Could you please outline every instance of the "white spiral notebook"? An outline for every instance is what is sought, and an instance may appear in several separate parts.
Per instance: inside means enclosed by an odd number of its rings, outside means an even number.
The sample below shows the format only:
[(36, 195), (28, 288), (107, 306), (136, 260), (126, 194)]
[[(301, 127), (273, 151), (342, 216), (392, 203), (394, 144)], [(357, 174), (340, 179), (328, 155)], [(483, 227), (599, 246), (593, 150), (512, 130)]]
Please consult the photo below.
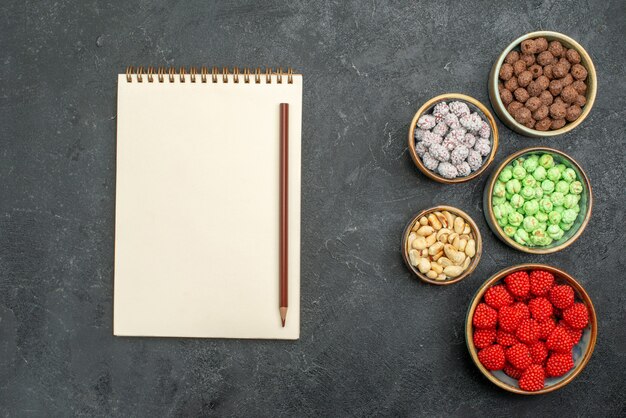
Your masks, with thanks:
[[(300, 207), (302, 75), (277, 72), (193, 69), (175, 71), (131, 69), (118, 76), (117, 152), (114, 295), (114, 334), (120, 336), (298, 339), (300, 326)], [(285, 328), (281, 326), (279, 307), (279, 103), (289, 103), (289, 309)]]

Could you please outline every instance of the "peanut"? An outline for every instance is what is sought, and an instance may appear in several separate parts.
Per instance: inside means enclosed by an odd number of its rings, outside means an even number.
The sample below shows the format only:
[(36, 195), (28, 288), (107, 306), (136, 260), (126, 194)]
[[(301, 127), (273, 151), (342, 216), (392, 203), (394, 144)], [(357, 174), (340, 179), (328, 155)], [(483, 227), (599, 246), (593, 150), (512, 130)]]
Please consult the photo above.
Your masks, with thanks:
[(463, 271), (463, 270), (462, 266), (449, 266), (445, 268), (444, 269), (444, 274), (449, 277), (454, 278), (459, 276)]
[(463, 219), (461, 217), (457, 217), (454, 221), (454, 230), (457, 234), (461, 234), (463, 232), (465, 223)]
[(425, 225), (423, 226), (421, 226), (417, 231), (417, 235), (424, 236), (428, 236), (432, 234), (433, 234), (434, 230), (431, 226)]
[(438, 218), (436, 217), (434, 213), (430, 213), (432, 214), (428, 215), (428, 220), (430, 224), (436, 231), (441, 229), (442, 227), (442, 225)]
[(417, 234), (415, 238), (412, 242), (412, 248), (419, 250), (425, 249), (427, 246), (426, 238), (422, 236), (417, 236)]
[(431, 265), (430, 261), (426, 258), (420, 258), (417, 265), (418, 270), (423, 274), (425, 274), (431, 269)]
[(419, 218), (412, 227), (407, 238), (407, 246), (409, 263), (428, 278), (432, 280), (444, 280), (458, 277), (469, 267), (476, 252), (476, 242), (470, 226), (463, 217), (454, 215), (448, 211), (435, 211)]
[(476, 245), (475, 240), (471, 239), (467, 242), (467, 244), (464, 251), (465, 251), (465, 254), (469, 257), (474, 257), (476, 253)]

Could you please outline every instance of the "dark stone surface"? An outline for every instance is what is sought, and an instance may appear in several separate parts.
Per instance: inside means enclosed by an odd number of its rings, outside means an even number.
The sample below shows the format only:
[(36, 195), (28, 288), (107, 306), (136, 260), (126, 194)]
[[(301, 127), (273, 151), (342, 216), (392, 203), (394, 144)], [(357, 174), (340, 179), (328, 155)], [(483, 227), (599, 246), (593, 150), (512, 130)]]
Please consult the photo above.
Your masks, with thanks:
[[(208, 2), (198, 1), (3, 1), (0, 13), (0, 416), (131, 416), (208, 415), (220, 416), (507, 415), (616, 416), (625, 414), (626, 328), (624, 324), (626, 285), (624, 143), (626, 5), (621, 1), (392, 2), (374, 1)], [(305, 74), (303, 150), (302, 337), (296, 342), (113, 338), (111, 329), (115, 160), (116, 74), (127, 65), (290, 65)], [(459, 186), (438, 185), (416, 172), (406, 152), (405, 137), (414, 111), (427, 99), (442, 92), (461, 91), (487, 103), (487, 74), (498, 53), (515, 37), (538, 28), (564, 32), (581, 42), (593, 56), (599, 76), (599, 95), (590, 117), (572, 133), (547, 141), (520, 137), (501, 125), (501, 146), (495, 161), (526, 145), (553, 145), (578, 159), (592, 180), (596, 201), (592, 220), (578, 243), (552, 256), (533, 257), (508, 249), (488, 231), (480, 204), (486, 176)], [(480, 375), (466, 351), (463, 330), (465, 311), (474, 291), (491, 274), (508, 265), (532, 261), (545, 262), (567, 269), (587, 287), (599, 315), (599, 340), (588, 368), (568, 387), (545, 397), (519, 397), (499, 390)], [(408, 273), (398, 252), (401, 229), (419, 209), (441, 202), (468, 210), (483, 230), (485, 252), (477, 271), (467, 280), (444, 289), (419, 283)]]

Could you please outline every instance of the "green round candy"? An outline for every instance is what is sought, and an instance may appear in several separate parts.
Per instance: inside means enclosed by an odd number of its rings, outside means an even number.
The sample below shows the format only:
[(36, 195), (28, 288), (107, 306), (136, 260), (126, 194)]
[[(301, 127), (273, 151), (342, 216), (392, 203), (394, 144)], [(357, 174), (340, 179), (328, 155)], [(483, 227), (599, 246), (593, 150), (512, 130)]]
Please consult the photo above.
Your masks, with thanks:
[(506, 198), (504, 197), (493, 197), (492, 200), (493, 205), (497, 205), (506, 202)]
[(535, 197), (535, 189), (531, 187), (523, 187), (521, 191), (520, 190), (520, 194), (526, 201)]
[(577, 195), (574, 195), (568, 194), (564, 197), (563, 204), (564, 207), (569, 209), (574, 207), (578, 202)]
[(517, 229), (516, 227), (509, 225), (508, 225), (503, 228), (504, 233), (509, 237), (513, 237)]
[(582, 183), (579, 181), (575, 181), (570, 184), (570, 193), (574, 194), (578, 194), (577, 195), (582, 193), (583, 189)]
[(526, 215), (535, 215), (539, 210), (539, 204), (538, 200), (534, 199), (536, 200), (526, 201), (523, 206), (523, 209)]
[(497, 219), (497, 222), (500, 227), (504, 227), (508, 224), (507, 217), (503, 217), (499, 219)]
[(561, 177), (561, 173), (557, 167), (553, 167), (547, 170), (547, 178), (552, 181), (555, 182), (557, 182)]
[(539, 222), (536, 229), (544, 231), (547, 229), (547, 223), (543, 222)]
[(570, 183), (576, 180), (577, 176), (576, 172), (571, 168), (566, 168), (562, 174), (562, 176), (563, 180), (569, 183)]
[[(500, 197), (505, 197), (506, 193), (506, 187), (504, 182), (498, 181), (497, 181), (494, 186), (493, 192), (493, 196)], [(568, 191), (569, 189), (569, 184), (567, 189)]]
[(554, 240), (558, 240), (562, 238), (564, 234), (564, 232), (558, 225), (554, 224), (549, 226), (546, 232), (547, 232), (548, 236)]
[(535, 197), (537, 198), (541, 198), (543, 196), (544, 192), (540, 185), (539, 185), (535, 187)]
[(552, 202), (555, 206), (562, 206), (564, 202), (564, 197), (563, 193), (557, 192), (553, 192), (550, 197), (550, 198)]
[(571, 223), (567, 223), (561, 222), (559, 225), (560, 228), (564, 231), (568, 231), (572, 228), (573, 224), (573, 222)]
[(575, 205), (570, 209), (576, 212), (578, 214), (580, 211), (580, 206), (577, 204)]
[(547, 174), (547, 170), (542, 166), (538, 166), (534, 171), (532, 174), (534, 178), (538, 181), (541, 181), (545, 180)]
[(519, 194), (515, 194), (511, 197), (510, 201), (511, 205), (515, 208), (521, 208), (523, 205), (525, 201), (525, 199)]
[(562, 214), (562, 222), (565, 223), (572, 223), (576, 220), (577, 216), (577, 212), (572, 209), (565, 209)]
[(514, 240), (520, 244), (522, 245), (526, 245), (527, 244), (529, 240), (529, 236), (527, 232), (523, 229), (517, 229), (514, 235)]
[(563, 206), (554, 206), (553, 209), (553, 211), (559, 212), (562, 215), (565, 209)]
[(542, 211), (546, 213), (550, 213), (553, 210), (554, 206), (552, 202), (549, 197), (545, 196), (538, 202)]
[(512, 172), (513, 176), (513, 178), (520, 180), (526, 177), (526, 171), (522, 165), (517, 165), (519, 166), (514, 167)]
[(510, 204), (508, 201), (502, 204), (502, 207), (503, 215), (507, 215), (510, 213), (514, 212), (515, 210)]
[(533, 216), (528, 216), (524, 218), (523, 223), (523, 227), (527, 232), (531, 232), (535, 230), (537, 227), (539, 223), (535, 217)]
[(524, 218), (523, 215), (517, 212), (513, 212), (509, 214), (508, 215), (507, 219), (509, 224), (516, 227), (520, 226), (522, 223)]
[(555, 186), (555, 191), (558, 192), (563, 193), (561, 194), (565, 195), (569, 193), (569, 184), (565, 181), (561, 180), (557, 182)]
[(539, 159), (539, 165), (540, 165), (546, 169), (548, 169), (554, 166), (554, 161), (552, 155), (548, 154), (543, 154)]
[(511, 179), (513, 180), (509, 180), (506, 184), (506, 191), (511, 194), (519, 193), (521, 189), (521, 182), (517, 179)]
[(561, 221), (562, 216), (561, 213), (555, 211), (551, 211), (548, 216), (548, 220), (551, 224), (558, 225)]
[(526, 172), (531, 173), (537, 168), (538, 164), (538, 157), (533, 155), (529, 157), (523, 162), (523, 166), (526, 171)]
[(500, 219), (504, 216), (502, 212), (502, 206), (500, 205), (495, 205), (494, 207), (493, 205), (493, 210), (494, 216), (496, 219)]
[(551, 193), (554, 189), (555, 183), (550, 180), (543, 180), (541, 186), (545, 193)]
[(512, 167), (510, 166), (506, 166), (501, 172), (498, 178), (501, 181), (505, 183), (512, 179)]
[(552, 242), (553, 241), (549, 236), (545, 235), (541, 236), (534, 237), (536, 236), (531, 237), (531, 239), (532, 243), (536, 246), (544, 247), (549, 246)]
[(543, 211), (539, 211), (534, 215), (537, 219), (539, 222), (544, 223), (547, 221), (548, 221), (548, 215), (544, 212)]
[(567, 167), (563, 164), (562, 163), (557, 165), (556, 164), (556, 168), (562, 173), (566, 170)]
[(525, 187), (535, 187), (537, 182), (535, 178), (530, 174), (528, 174), (522, 181), (522, 186)]

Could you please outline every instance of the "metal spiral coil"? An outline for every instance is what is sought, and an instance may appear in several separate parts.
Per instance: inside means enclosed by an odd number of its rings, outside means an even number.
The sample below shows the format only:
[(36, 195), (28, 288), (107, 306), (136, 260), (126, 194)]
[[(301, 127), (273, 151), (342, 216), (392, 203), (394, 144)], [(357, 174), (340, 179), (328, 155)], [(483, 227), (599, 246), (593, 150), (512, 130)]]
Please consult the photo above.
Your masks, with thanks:
[(285, 74), (282, 68), (278, 68), (274, 72), (271, 67), (266, 67), (264, 74), (259, 66), (253, 70), (245, 66), (241, 71), (239, 67), (233, 67), (231, 72), (228, 67), (223, 67), (221, 71), (218, 67), (214, 66), (210, 69), (206, 66), (200, 67), (200, 71), (195, 67), (189, 67), (188, 72), (186, 67), (181, 67), (177, 70), (173, 67), (167, 68), (163, 66), (156, 67), (152, 66), (147, 67), (147, 73), (143, 66), (136, 67), (128, 66), (125, 73), (127, 82), (131, 82), (135, 81), (139, 83), (146, 81), (149, 83), (157, 82), (162, 83), (167, 80), (172, 83), (176, 81), (176, 76), (178, 75), (179, 82), (184, 83), (187, 81), (194, 83), (198, 82), (203, 83), (211, 82), (212, 83), (229, 83), (232, 78), (232, 83), (239, 83), (243, 78), (243, 83), (248, 84), (251, 82), (258, 84), (264, 82), (267, 84), (272, 84), (272, 76), (276, 76), (276, 83), (282, 84), (286, 74), (287, 84), (293, 84), (293, 72), (292, 68), (288, 68)]

